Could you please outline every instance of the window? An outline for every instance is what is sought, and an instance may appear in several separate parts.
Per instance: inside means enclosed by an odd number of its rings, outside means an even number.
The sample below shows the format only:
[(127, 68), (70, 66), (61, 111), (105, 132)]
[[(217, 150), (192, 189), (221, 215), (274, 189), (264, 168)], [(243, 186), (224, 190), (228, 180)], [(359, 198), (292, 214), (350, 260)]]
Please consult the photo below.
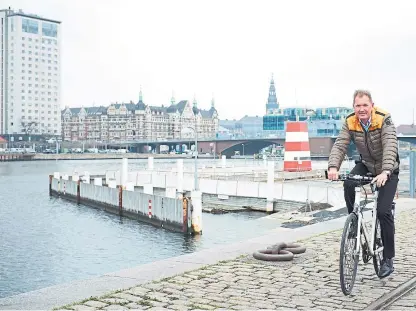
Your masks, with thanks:
[(43, 22), (42, 25), (42, 35), (52, 37), (57, 37), (57, 24), (53, 23), (49, 23)]
[(38, 21), (26, 18), (23, 18), (22, 21), (22, 31), (25, 32), (29, 33), (38, 34), (39, 30), (39, 28)]

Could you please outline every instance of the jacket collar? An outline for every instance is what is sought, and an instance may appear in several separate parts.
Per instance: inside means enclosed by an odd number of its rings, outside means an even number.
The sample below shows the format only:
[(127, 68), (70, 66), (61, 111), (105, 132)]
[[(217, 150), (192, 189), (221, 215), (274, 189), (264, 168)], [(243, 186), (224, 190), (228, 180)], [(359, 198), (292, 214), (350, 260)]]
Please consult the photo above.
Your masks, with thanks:
[[(370, 118), (371, 123), (370, 124), (369, 128), (373, 127), (378, 126), (378, 122), (376, 116), (376, 111), (378, 110), (376, 106), (374, 106), (372, 110), (372, 112)], [(355, 114), (354, 116), (354, 120), (356, 124), (360, 124), (361, 126), (361, 123), (357, 116)]]

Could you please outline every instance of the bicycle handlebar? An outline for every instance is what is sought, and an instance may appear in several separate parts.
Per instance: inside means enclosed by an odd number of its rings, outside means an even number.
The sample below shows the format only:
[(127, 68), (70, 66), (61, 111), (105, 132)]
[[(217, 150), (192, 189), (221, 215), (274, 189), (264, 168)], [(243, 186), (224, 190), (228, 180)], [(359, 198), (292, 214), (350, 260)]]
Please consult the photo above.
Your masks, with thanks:
[[(375, 176), (374, 176), (370, 173), (368, 173), (368, 174), (364, 176), (365, 175), (349, 174), (339, 174), (337, 181), (343, 181), (350, 180), (362, 182), (371, 182)], [(328, 172), (326, 169), (325, 172), (326, 179), (328, 179)]]

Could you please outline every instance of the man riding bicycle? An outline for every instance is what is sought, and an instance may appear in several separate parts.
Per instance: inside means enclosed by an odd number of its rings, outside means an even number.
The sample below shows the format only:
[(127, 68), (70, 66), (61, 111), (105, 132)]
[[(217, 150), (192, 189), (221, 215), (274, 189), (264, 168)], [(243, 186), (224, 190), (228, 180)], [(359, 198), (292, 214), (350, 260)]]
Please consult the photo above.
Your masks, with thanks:
[[(389, 113), (379, 108), (374, 106), (370, 92), (362, 90), (358, 90), (354, 92), (353, 101), (354, 113), (348, 115), (338, 137), (333, 146), (329, 157), (328, 168), (328, 178), (334, 180), (338, 178), (338, 172), (351, 141), (355, 144), (358, 152), (361, 156), (361, 161), (352, 169), (351, 174), (364, 175), (370, 173), (376, 176), (373, 180), (379, 188), (379, 193), (377, 205), (377, 215), (380, 221), (381, 235), (384, 247), (383, 252), (383, 261), (378, 275), (381, 279), (388, 276), (394, 271), (393, 262), (395, 255), (394, 232), (394, 219), (391, 210), (398, 183), (399, 167), (398, 144), (396, 130)], [(355, 200), (355, 181), (344, 181), (344, 195), (348, 213), (352, 213)]]

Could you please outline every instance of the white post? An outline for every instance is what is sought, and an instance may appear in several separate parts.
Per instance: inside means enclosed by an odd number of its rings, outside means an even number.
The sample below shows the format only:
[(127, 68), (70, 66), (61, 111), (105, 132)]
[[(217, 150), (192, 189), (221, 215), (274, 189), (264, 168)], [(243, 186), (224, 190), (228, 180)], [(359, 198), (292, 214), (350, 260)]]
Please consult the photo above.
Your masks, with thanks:
[(273, 210), (274, 190), (274, 161), (269, 161), (268, 164), (267, 186), (267, 196), (266, 211), (268, 212), (272, 212)]
[(169, 198), (176, 198), (176, 188), (174, 187), (166, 187), (165, 192), (165, 196)]
[(125, 188), (128, 180), (128, 160), (127, 158), (123, 158), (122, 161), (121, 178), (120, 182), (122, 187)]
[(83, 180), (81, 180), (85, 183), (89, 184), (90, 182), (90, 175), (88, 171), (85, 171), (84, 173)]
[(148, 170), (152, 171), (154, 168), (154, 161), (153, 163), (154, 158), (152, 157), (148, 157)]
[(143, 187), (143, 193), (151, 195), (153, 195), (153, 185), (151, 184), (144, 184)]
[(125, 190), (130, 191), (134, 191), (134, 183), (132, 182), (126, 182), (125, 186)]
[(178, 159), (177, 162), (177, 192), (182, 193), (183, 191), (183, 181), (184, 177), (183, 166), (183, 159)]
[(193, 208), (192, 213), (192, 232), (195, 234), (202, 234), (202, 195), (201, 191), (192, 191), (191, 194), (191, 200)]
[(221, 158), (222, 160), (222, 168), (226, 168), (226, 156), (224, 155), (223, 154)]

